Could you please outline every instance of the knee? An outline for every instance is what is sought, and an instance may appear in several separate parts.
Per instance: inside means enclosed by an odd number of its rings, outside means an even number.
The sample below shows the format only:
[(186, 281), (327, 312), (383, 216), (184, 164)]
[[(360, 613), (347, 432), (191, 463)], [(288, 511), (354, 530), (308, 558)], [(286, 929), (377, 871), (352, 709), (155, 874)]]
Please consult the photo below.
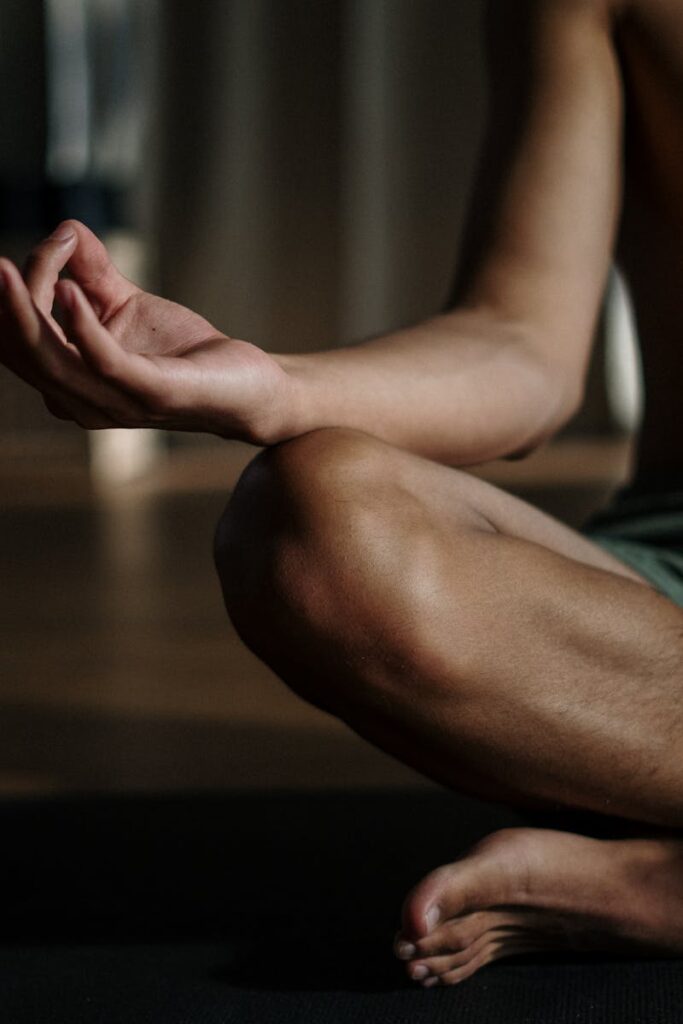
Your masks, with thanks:
[(216, 529), (214, 555), (228, 614), (247, 642), (251, 622), (257, 619), (260, 626), (271, 624), (273, 617), (282, 615), (283, 606), (307, 619), (331, 609), (336, 584), (340, 584), (352, 546), (361, 544), (372, 529), (372, 521), (382, 503), (382, 490), (391, 485), (391, 465), (394, 449), (361, 432), (337, 428), (317, 430), (264, 450), (252, 461), (242, 475)]
[[(228, 614), (243, 641), (300, 695), (330, 711), (333, 697), (362, 680), (382, 699), (405, 679), (414, 685), (451, 688), (452, 680), (444, 676), (444, 664), (452, 665), (452, 619), (458, 620), (457, 596), (452, 585), (449, 559), (445, 557), (443, 530), (420, 497), (411, 456), (360, 432), (325, 428), (263, 451), (245, 470), (216, 530), (215, 557)], [(467, 595), (462, 592), (462, 621), (469, 615)], [(463, 555), (470, 537), (463, 532)], [(463, 678), (468, 648), (463, 646)], [(458, 542), (448, 537), (449, 550)]]

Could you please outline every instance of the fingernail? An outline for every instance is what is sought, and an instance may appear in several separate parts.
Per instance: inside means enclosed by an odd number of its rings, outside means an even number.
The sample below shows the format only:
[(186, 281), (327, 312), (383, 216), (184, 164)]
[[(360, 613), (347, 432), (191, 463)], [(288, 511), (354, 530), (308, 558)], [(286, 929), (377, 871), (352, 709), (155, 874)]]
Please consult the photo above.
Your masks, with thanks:
[(438, 984), (438, 977), (431, 977), (422, 982), (422, 988), (430, 988)]
[(75, 233), (73, 227), (67, 224), (62, 224), (49, 236), (51, 240), (58, 241), (65, 241), (71, 239)]
[(418, 981), (427, 978), (429, 971), (427, 967), (423, 965), (418, 965), (411, 971), (411, 975), (413, 979)]
[(412, 944), (405, 942), (399, 942), (397, 946), (397, 956), (402, 959), (410, 959), (416, 954), (416, 947)]
[(428, 931), (432, 931), (436, 926), (439, 920), (439, 910), (436, 906), (432, 906), (427, 913), (425, 918)]

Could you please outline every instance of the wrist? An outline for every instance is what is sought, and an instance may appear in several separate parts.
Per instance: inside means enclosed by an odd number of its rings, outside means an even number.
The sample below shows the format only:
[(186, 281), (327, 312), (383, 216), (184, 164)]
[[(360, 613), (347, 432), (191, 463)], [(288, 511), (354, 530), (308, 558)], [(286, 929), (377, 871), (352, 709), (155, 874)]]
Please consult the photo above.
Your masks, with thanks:
[(322, 410), (325, 401), (321, 399), (321, 384), (306, 355), (290, 354), (276, 354), (271, 356), (278, 365), (283, 375), (283, 385), (280, 391), (270, 429), (270, 439), (265, 444), (276, 444), (326, 425)]

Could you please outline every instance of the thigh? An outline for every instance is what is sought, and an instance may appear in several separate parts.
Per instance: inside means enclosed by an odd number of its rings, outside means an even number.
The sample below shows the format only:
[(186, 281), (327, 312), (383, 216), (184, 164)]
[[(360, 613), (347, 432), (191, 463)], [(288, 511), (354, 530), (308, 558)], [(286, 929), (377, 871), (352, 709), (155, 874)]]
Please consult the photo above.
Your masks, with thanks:
[(606, 551), (534, 507), (465, 472), (433, 463), (355, 431), (324, 430), (301, 437), (262, 454), (240, 483), (218, 536), (218, 562), (229, 612), (245, 641), (301, 696), (345, 720), (359, 734), (424, 773), (450, 786), (528, 805), (557, 802), (665, 823), (681, 812), (683, 773), (678, 752), (683, 728), (680, 696), (683, 685), (683, 612)]
[[(381, 522), (394, 563), (404, 570), (392, 577), (389, 568), (365, 580), (368, 592), (375, 590), (376, 628), (357, 665), (376, 701), (354, 726), (404, 759), (449, 785), (516, 802), (558, 803), (663, 823), (680, 822), (683, 776), (679, 753), (683, 727), (683, 612), (633, 569), (583, 535), (527, 503), (470, 474), (395, 451), (381, 474), (390, 489), (396, 481), (412, 500), (403, 504), (399, 493)], [(351, 608), (344, 621), (344, 637), (355, 625)], [(367, 616), (357, 633), (368, 636)]]
[(505, 535), (539, 545), (582, 564), (606, 571), (652, 587), (652, 582), (630, 565), (589, 537), (525, 501), (466, 471), (443, 466), (407, 453), (399, 453), (403, 460), (403, 475), (423, 503), (428, 514), (443, 519), (444, 523), (453, 522), (454, 526), (463, 519), (463, 506), (472, 512), (479, 525)]

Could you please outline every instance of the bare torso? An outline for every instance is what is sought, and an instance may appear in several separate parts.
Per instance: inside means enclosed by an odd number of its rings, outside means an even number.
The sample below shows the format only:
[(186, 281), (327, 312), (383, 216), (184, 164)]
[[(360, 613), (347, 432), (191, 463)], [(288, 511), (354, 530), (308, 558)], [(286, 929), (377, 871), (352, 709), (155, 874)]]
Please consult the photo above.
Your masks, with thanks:
[(637, 318), (645, 383), (645, 414), (639, 438), (635, 479), (661, 476), (683, 478), (683, 425), (680, 418), (683, 389), (683, 3), (679, 0), (645, 0), (634, 13), (622, 20), (616, 34), (625, 87), (625, 163), (624, 202), (617, 258), (627, 278)]

